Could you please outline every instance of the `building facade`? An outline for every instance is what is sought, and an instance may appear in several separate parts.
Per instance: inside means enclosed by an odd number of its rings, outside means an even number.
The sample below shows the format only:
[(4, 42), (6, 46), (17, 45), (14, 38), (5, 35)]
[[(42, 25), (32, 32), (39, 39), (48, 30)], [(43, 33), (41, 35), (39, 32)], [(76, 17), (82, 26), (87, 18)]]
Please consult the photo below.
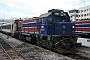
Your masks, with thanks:
[(69, 10), (69, 14), (71, 22), (72, 21), (77, 21), (78, 19), (78, 10), (74, 9), (73, 10)]
[(89, 20), (90, 18), (90, 5), (87, 6), (78, 8), (78, 9), (69, 10), (69, 13), (71, 21), (84, 20)]
[(82, 7), (78, 9), (78, 20), (86, 20), (90, 19), (90, 5), (87, 6), (83, 7)]

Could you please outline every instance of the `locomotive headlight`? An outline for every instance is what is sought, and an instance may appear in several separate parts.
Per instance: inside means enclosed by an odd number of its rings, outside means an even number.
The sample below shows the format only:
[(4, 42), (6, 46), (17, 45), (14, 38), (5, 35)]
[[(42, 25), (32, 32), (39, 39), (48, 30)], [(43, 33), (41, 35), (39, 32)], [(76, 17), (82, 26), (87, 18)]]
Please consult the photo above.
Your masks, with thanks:
[(75, 26), (72, 26), (72, 28), (75, 28)]
[(65, 24), (64, 26), (63, 24), (63, 28), (66, 28)]
[(41, 28), (44, 28), (44, 26), (41, 26)]

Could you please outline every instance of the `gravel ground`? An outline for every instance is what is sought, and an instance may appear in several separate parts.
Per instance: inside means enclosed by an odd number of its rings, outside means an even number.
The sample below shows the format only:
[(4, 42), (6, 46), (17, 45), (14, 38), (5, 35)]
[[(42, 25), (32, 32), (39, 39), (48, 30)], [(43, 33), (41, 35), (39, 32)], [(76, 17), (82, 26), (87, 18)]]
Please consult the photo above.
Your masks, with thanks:
[[(13, 46), (11, 47), (14, 47), (17, 51), (18, 49), (18, 53), (19, 52), (23, 55), (29, 60), (75, 60), (71, 58), (70, 58), (66, 56), (64, 56), (62, 55), (48, 50), (34, 45), (24, 42), (21, 41), (16, 39), (9, 36), (9, 39), (7, 39), (7, 35), (5, 35), (1, 33), (0, 32), (0, 37), (1, 37), (11, 45)], [(0, 58), (0, 60), (1, 60), (1, 59)]]
[(84, 56), (90, 59), (90, 48), (81, 47), (81, 48), (76, 49), (78, 50), (78, 54), (81, 54), (79, 55)]

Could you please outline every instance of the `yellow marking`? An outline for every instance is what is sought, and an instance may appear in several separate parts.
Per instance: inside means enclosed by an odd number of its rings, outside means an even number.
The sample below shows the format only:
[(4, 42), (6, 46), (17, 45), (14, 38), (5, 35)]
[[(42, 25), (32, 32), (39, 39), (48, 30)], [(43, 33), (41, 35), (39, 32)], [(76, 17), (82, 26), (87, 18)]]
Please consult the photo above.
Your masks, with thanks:
[(60, 43), (60, 42), (64, 40), (61, 40), (56, 43), (54, 44), (56, 45)]
[(40, 40), (42, 37), (43, 36), (40, 36)]
[(59, 41), (54, 44), (56, 45), (63, 41), (69, 39), (67, 38), (64, 39)]
[(58, 41), (55, 45), (59, 44), (59, 43)]

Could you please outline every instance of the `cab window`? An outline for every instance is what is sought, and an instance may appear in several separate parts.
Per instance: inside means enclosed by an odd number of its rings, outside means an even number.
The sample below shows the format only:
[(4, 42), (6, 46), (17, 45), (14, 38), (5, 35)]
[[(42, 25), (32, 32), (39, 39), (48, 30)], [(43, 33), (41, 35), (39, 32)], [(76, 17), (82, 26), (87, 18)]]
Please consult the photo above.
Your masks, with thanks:
[(52, 22), (52, 18), (48, 18), (48, 23), (51, 23)]

